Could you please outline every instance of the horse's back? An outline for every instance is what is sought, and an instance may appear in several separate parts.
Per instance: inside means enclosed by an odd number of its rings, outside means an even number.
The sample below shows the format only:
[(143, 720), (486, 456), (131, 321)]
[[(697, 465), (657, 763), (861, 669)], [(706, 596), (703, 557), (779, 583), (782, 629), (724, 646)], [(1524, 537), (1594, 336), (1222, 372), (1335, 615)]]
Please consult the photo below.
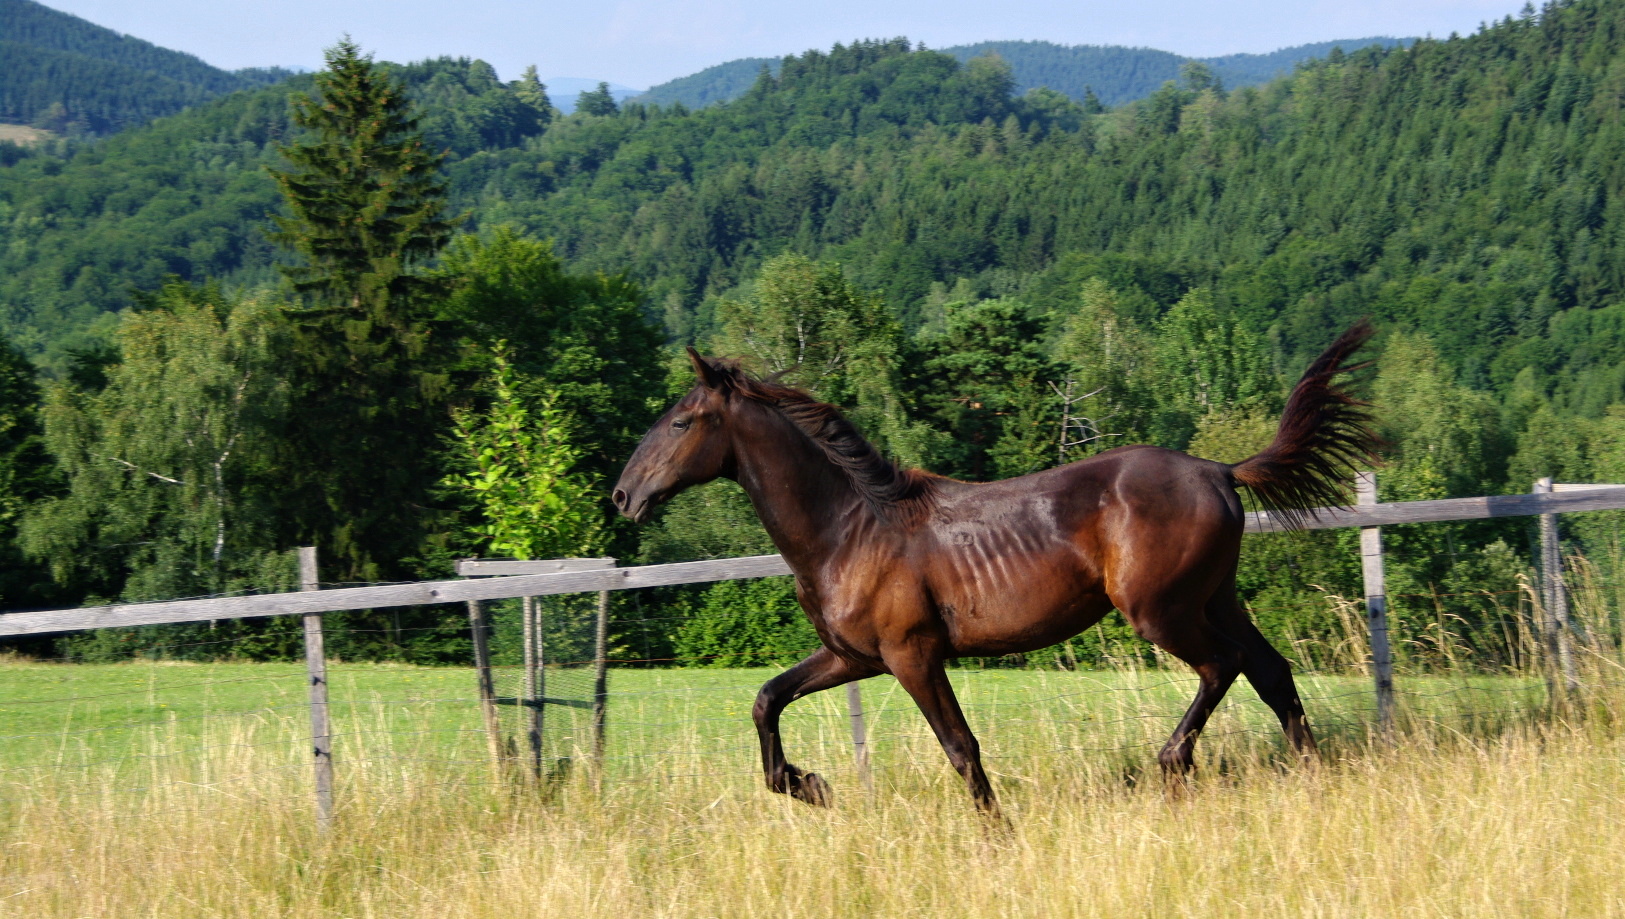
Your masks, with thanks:
[(1226, 570), (1233, 571), (1241, 529), (1241, 510), (1225, 466), (1156, 447), (1124, 447), (1062, 467), (989, 484), (943, 483), (929, 515), (911, 541), (910, 562), (948, 624), (962, 653), (996, 653), (1040, 647), (1081, 631), (1129, 595), (1164, 588), (1210, 591)]
[(939, 494), (933, 516), (938, 522), (968, 519), (1018, 519), (1040, 514), (1061, 531), (1070, 532), (1092, 525), (1102, 515), (1113, 519), (1128, 515), (1153, 526), (1239, 528), (1244, 521), (1229, 466), (1149, 444), (1119, 447), (1070, 464), (1014, 478), (983, 484), (953, 482)]

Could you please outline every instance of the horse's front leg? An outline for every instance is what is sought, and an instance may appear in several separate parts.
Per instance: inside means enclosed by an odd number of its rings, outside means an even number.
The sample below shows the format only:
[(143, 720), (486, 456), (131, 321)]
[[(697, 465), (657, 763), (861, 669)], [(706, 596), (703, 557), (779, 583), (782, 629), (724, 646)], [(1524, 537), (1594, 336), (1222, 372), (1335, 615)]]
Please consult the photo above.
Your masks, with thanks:
[(1003, 822), (1002, 814), (980, 758), (979, 744), (969, 727), (945, 671), (945, 656), (938, 642), (916, 641), (885, 651), (885, 660), (889, 669), (920, 708), (955, 769), (964, 779), (976, 805), (983, 814), (999, 822)]
[(785, 793), (810, 804), (826, 806), (832, 802), (829, 787), (817, 774), (804, 772), (786, 761), (780, 737), (779, 723), (782, 712), (790, 703), (804, 696), (875, 675), (879, 670), (850, 662), (821, 647), (810, 656), (765, 684), (759, 693), (753, 708), (753, 716), (760, 739), (766, 784), (774, 792)]

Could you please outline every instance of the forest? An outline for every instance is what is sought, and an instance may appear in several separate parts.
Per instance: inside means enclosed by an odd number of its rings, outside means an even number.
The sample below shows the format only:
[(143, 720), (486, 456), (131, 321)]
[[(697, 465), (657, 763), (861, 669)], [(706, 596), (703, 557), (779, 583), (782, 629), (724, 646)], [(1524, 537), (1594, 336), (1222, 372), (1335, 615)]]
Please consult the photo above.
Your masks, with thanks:
[[(475, 59), (377, 64), (347, 42), (330, 50), (327, 71), (226, 95), (113, 136), (0, 155), (0, 546), (4, 608), (177, 597), (286, 586), (292, 546), (317, 543), (339, 582), (444, 576), (457, 556), (599, 554), (652, 562), (771, 551), (738, 489), (723, 483), (685, 494), (641, 532), (611, 517), (604, 493), (647, 423), (693, 381), (679, 346), (734, 357), (836, 403), (898, 460), (974, 481), (1015, 475), (1146, 441), (1233, 463), (1267, 443), (1286, 391), (1309, 359), (1346, 326), (1369, 315), (1383, 333), (1365, 386), (1391, 445), (1379, 477), (1384, 501), (1527, 491), (1533, 478), (1625, 482), (1625, 128), (1625, 2), (1570, 0), (1512, 15), (1470, 36), (1329, 54), (1261, 87), (1234, 89), (1200, 61), (1140, 101), (1113, 106), (1042, 89), (1020, 92), (1007, 60), (958, 59), (899, 40), (860, 41), (785, 59), (737, 99), (701, 109), (628, 103), (589, 92), (563, 117), (532, 70), (508, 83)], [(1493, 598), (1515, 596), (1529, 565), (1527, 525), (1505, 521), (1395, 529), (1389, 581), (1413, 661), (1470, 651), (1492, 667), (1508, 654)], [(1267, 634), (1303, 657), (1339, 630), (1334, 599), (1360, 592), (1353, 534), (1325, 531), (1248, 538), (1241, 591)], [(786, 583), (772, 580), (652, 594), (635, 602), (670, 613), (660, 634), (637, 633), (644, 656), (785, 660), (811, 640)], [(357, 614), (349, 658), (461, 660), (468, 646), (452, 613), (422, 610), (396, 615)], [(1568, 544), (1609, 577), (1625, 560), (1615, 514), (1575, 518)], [(272, 622), (224, 625), (209, 654), (274, 659), (298, 646)], [(342, 125), (331, 112), (388, 114), (366, 138), (392, 166), (356, 184)], [(175, 639), (103, 635), (63, 643), (55, 652), (103, 660)], [(397, 216), (358, 239), (325, 221), (382, 208)], [(1085, 663), (1099, 644), (1058, 648), (1052, 660)], [(621, 641), (647, 611), (624, 609)]]
[(237, 90), (278, 83), (293, 74), (281, 68), (262, 68), (231, 72), (219, 70), (194, 57), (111, 31), (29, 0), (0, 0), (0, 55), (6, 63), (0, 71), (0, 123), (28, 124), (66, 136), (104, 135), (141, 124)]
[[(1262, 84), (1292, 72), (1299, 62), (1325, 57), (1335, 48), (1349, 53), (1373, 45), (1388, 47), (1407, 45), (1415, 39), (1373, 38), (1320, 42), (1286, 48), (1267, 54), (1234, 54), (1211, 58), (1188, 58), (1166, 51), (1118, 46), (1062, 45), (1046, 41), (990, 41), (935, 49), (964, 63), (979, 57), (996, 56), (1010, 65), (1017, 94), (1041, 88), (1056, 91), (1084, 104), (1092, 97), (1100, 104), (1114, 106), (1135, 102), (1155, 92), (1163, 83), (1178, 79), (1185, 64), (1204, 64), (1222, 84), (1233, 89)], [(783, 61), (771, 58), (745, 58), (721, 64), (653, 87), (630, 101), (666, 107), (678, 104), (695, 109), (744, 96), (764, 68), (777, 75)]]

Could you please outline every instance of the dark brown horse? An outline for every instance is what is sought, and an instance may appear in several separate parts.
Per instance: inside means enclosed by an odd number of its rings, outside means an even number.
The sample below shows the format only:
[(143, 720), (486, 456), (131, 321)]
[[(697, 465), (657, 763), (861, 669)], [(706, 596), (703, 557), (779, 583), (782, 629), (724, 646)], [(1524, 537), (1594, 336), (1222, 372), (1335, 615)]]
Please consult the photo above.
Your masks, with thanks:
[(1237, 602), (1235, 579), (1244, 521), (1237, 486), (1249, 488), (1262, 505), (1298, 523), (1308, 508), (1345, 502), (1339, 482), (1378, 445), (1363, 404), (1333, 382), (1373, 330), (1363, 322), (1345, 333), (1313, 363), (1291, 393), (1274, 440), (1261, 454), (1231, 466), (1152, 446), (1124, 446), (1069, 465), (1008, 480), (976, 485), (894, 465), (863, 439), (839, 411), (799, 390), (754, 378), (728, 362), (708, 360), (689, 349), (699, 383), (647, 432), (613, 491), (616, 508), (637, 522), (683, 489), (725, 476), (740, 483), (796, 579), (798, 597), (824, 646), (764, 686), (753, 706), (768, 787), (814, 804), (828, 803), (828, 785), (786, 761), (779, 735), (780, 714), (802, 696), (882, 673), (892, 674), (916, 702), (982, 811), (997, 815), (998, 807), (972, 735), (945, 673), (946, 659), (1034, 651), (1078, 634), (1116, 607), (1141, 636), (1190, 665), (1201, 678), (1197, 696), (1158, 758), (1173, 775), (1191, 770), (1196, 736), (1239, 673), (1274, 711), (1299, 755), (1311, 756), (1316, 748), (1287, 661), (1264, 639)]

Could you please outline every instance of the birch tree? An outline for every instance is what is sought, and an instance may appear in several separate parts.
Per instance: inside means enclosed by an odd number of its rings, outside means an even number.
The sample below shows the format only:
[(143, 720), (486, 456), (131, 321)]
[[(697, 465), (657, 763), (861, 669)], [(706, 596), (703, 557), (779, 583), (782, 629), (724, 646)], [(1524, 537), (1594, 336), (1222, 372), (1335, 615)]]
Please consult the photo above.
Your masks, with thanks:
[(83, 580), (107, 598), (152, 599), (219, 592), (256, 569), (273, 546), (269, 503), (277, 484), (269, 453), (284, 416), (287, 389), (274, 357), (281, 325), (275, 321), (276, 305), (263, 298), (229, 299), (214, 287), (196, 288), (177, 282), (165, 287), (143, 311), (128, 314), (115, 337), (121, 359), (106, 369), (106, 386), (95, 392), (64, 383), (47, 387), (43, 412), (45, 442), (66, 481), (65, 493), (34, 505), (22, 523), (24, 550), (48, 563), (59, 581)]

